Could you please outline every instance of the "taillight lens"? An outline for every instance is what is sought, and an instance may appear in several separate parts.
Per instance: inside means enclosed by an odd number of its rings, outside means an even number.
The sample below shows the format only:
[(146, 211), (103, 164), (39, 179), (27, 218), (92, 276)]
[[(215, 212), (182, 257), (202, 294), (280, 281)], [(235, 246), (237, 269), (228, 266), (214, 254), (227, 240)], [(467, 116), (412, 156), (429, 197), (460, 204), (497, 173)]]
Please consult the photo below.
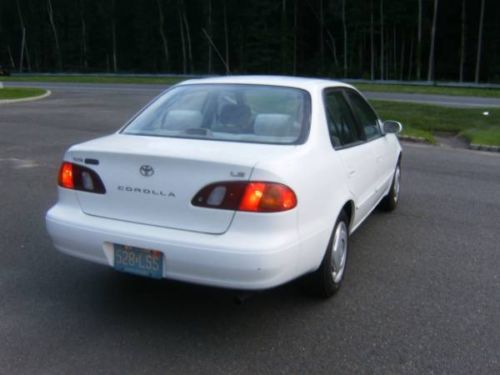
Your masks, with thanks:
[(59, 177), (59, 181), (58, 181), (60, 186), (70, 189), (74, 189), (73, 170), (73, 164), (67, 162), (63, 162), (60, 168)]
[(89, 192), (101, 194), (105, 194), (106, 190), (100, 178), (95, 171), (80, 165), (68, 162), (63, 162), (61, 165), (58, 178), (58, 185), (64, 188)]
[(193, 206), (221, 209), (256, 212), (275, 212), (286, 211), (295, 208), (297, 204), (297, 199), (295, 193), (288, 186), (278, 183), (254, 181), (248, 182), (237, 182), (231, 181), (211, 184), (203, 188), (200, 192), (196, 194), (192, 201)]

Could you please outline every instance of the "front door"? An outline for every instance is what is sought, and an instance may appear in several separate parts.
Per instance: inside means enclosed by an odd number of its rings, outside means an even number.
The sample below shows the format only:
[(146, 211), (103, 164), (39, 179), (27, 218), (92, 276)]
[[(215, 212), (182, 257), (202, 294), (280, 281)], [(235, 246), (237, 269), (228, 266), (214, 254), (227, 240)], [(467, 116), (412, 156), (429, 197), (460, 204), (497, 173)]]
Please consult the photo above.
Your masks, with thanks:
[(325, 103), (329, 132), (332, 144), (343, 165), (349, 189), (354, 197), (356, 208), (354, 225), (366, 216), (371, 210), (376, 200), (376, 194), (375, 183), (377, 176), (376, 156), (372, 145), (366, 142), (362, 129), (359, 126), (342, 89), (332, 89), (325, 92)]

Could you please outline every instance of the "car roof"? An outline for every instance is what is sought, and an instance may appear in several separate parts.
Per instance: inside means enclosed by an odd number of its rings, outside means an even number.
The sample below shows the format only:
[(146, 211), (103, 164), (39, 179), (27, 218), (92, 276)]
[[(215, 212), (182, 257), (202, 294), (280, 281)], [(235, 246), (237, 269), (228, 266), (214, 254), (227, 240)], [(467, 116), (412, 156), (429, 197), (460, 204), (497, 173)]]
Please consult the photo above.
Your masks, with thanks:
[(303, 89), (309, 91), (316, 89), (321, 89), (327, 87), (345, 87), (354, 88), (350, 85), (339, 81), (325, 79), (287, 76), (261, 75), (244, 75), (240, 76), (222, 76), (197, 79), (193, 79), (181, 82), (180, 85), (199, 84), (246, 84), (265, 85), (290, 87)]

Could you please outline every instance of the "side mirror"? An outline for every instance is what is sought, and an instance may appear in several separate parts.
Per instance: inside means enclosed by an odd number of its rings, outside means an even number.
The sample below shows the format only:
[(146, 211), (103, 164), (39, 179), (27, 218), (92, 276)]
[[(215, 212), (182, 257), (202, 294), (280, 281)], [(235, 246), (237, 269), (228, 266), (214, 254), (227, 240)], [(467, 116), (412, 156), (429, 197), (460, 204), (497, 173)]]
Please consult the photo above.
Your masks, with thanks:
[(396, 121), (390, 120), (388, 120), (383, 122), (383, 129), (384, 133), (388, 133), (395, 134), (400, 133), (403, 129), (403, 127), (401, 123)]

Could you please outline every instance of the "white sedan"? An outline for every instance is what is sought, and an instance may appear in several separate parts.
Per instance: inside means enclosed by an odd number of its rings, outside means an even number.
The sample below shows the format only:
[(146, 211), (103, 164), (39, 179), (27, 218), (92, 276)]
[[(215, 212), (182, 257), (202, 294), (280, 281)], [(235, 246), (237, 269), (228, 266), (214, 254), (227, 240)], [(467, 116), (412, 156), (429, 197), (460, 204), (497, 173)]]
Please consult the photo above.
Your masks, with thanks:
[(339, 288), (345, 275), (349, 237), (377, 205), (391, 211), (397, 206), (399, 196), (401, 148), (396, 135), (402, 128), (396, 121), (382, 122), (361, 94), (353, 87), (336, 81), (300, 78), (263, 76), (234, 76), (186, 81), (169, 89), (148, 105), (115, 134), (73, 146), (66, 153), (59, 172), (58, 203), (47, 212), (46, 225), (55, 247), (62, 252), (123, 271), (155, 278), (164, 278), (228, 288), (255, 290), (270, 288), (303, 276), (312, 291), (322, 296), (332, 296)]

